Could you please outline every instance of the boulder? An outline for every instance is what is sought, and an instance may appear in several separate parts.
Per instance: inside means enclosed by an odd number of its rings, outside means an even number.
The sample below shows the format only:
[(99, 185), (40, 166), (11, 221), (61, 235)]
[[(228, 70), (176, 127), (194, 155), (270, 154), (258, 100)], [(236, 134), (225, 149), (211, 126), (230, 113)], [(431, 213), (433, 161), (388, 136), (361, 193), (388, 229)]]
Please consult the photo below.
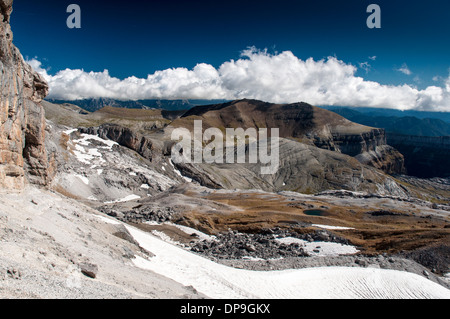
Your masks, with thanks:
[(94, 264), (88, 263), (81, 263), (79, 266), (82, 274), (90, 278), (95, 279), (97, 275), (98, 271), (98, 266)]

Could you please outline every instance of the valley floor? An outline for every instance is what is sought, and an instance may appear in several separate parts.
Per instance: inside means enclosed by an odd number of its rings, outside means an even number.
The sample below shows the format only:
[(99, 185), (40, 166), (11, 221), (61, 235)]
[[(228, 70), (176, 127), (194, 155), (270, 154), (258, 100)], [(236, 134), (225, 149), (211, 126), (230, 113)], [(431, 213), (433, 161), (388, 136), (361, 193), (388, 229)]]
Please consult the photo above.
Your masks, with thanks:
[(0, 198), (0, 250), (0, 297), (5, 298), (226, 298), (450, 298), (450, 290), (417, 274), (402, 271), (369, 267), (324, 267), (270, 271), (238, 269), (215, 262), (155, 236), (106, 216), (75, 201), (46, 190), (30, 187), (21, 192), (9, 192), (2, 190)]

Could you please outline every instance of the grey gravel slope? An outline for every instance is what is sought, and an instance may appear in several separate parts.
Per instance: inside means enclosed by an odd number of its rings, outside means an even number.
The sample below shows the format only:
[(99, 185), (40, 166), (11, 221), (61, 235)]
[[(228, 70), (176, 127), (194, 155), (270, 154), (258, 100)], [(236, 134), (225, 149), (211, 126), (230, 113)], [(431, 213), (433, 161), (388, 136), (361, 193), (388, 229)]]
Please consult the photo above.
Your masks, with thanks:
[[(85, 206), (47, 191), (29, 186), (23, 192), (0, 191), (0, 298), (48, 298), (52, 299), (67, 298), (71, 299), (76, 298), (88, 299), (107, 298), (121, 299), (126, 298), (198, 298), (196, 291), (157, 274), (137, 268), (132, 264), (131, 259), (134, 255), (145, 257), (145, 253), (137, 245), (118, 237), (126, 237), (118, 235), (124, 230), (103, 221), (94, 211)], [(95, 278), (86, 277), (82, 272), (87, 267), (94, 268)]]

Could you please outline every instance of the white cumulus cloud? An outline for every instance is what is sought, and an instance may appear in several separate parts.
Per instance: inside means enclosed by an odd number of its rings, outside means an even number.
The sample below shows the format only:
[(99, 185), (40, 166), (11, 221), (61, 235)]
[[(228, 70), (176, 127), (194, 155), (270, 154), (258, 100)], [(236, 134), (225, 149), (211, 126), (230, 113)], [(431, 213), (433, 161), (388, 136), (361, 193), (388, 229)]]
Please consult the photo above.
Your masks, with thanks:
[(401, 67), (397, 69), (396, 70), (406, 75), (411, 75), (412, 73), (412, 72), (406, 64), (403, 64), (402, 67)]
[(126, 100), (151, 99), (229, 99), (252, 98), (277, 103), (290, 103), (302, 101), (317, 105), (334, 105), (379, 107), (403, 109), (450, 111), (450, 77), (446, 79), (444, 87), (432, 86), (422, 90), (406, 84), (398, 86), (385, 85), (356, 76), (357, 68), (334, 57), (330, 57), (317, 61), (311, 58), (304, 60), (298, 58), (290, 51), (273, 54), (252, 48), (243, 51), (239, 59), (225, 62), (218, 68), (202, 62), (192, 69), (182, 68), (174, 68), (154, 72), (145, 78), (129, 77), (122, 80), (111, 76), (107, 70), (100, 72), (88, 72), (78, 69), (64, 69), (50, 76), (36, 58), (29, 61), (30, 65), (48, 81), (50, 89), (49, 98), (72, 100), (103, 97)]

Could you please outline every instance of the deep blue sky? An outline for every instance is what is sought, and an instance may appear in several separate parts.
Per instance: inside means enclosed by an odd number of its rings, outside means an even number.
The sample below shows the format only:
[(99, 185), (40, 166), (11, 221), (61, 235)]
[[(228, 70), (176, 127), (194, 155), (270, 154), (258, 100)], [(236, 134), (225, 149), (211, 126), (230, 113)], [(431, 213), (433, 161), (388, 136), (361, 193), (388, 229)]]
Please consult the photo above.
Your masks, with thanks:
[[(129, 1), (61, 0), (53, 1), (15, 0), (11, 22), (14, 34), (14, 42), (24, 56), (30, 58), (37, 57), (52, 74), (65, 68), (101, 71), (108, 69), (111, 75), (122, 79), (129, 76), (145, 77), (156, 70), (178, 67), (192, 68), (199, 62), (209, 63), (216, 67), (231, 59), (238, 59), (241, 51), (252, 45), (260, 49), (268, 48), (270, 52), (290, 50), (298, 57), (304, 59), (311, 57), (317, 60), (332, 55), (345, 62), (355, 64), (368, 61), (372, 67), (370, 72), (358, 71), (359, 76), (385, 84), (409, 83), (422, 87), (439, 84), (431, 79), (437, 75), (447, 79), (449, 74), (450, 60), (450, 0), (411, 1), (399, 0), (379, 0), (301, 1), (271, 0), (246, 1), (190, 0), (175, 1), (169, 0)], [(80, 4), (82, 11), (82, 28), (77, 30), (66, 28), (66, 7), (72, 3)], [(380, 4), (382, 11), (382, 29), (368, 29), (366, 25), (367, 16), (366, 9), (370, 2)], [(401, 67), (405, 62), (414, 75), (408, 76), (394, 70)], [(368, 56), (377, 56), (376, 61), (369, 61)], [(419, 76), (420, 82), (414, 82), (414, 76)]]

